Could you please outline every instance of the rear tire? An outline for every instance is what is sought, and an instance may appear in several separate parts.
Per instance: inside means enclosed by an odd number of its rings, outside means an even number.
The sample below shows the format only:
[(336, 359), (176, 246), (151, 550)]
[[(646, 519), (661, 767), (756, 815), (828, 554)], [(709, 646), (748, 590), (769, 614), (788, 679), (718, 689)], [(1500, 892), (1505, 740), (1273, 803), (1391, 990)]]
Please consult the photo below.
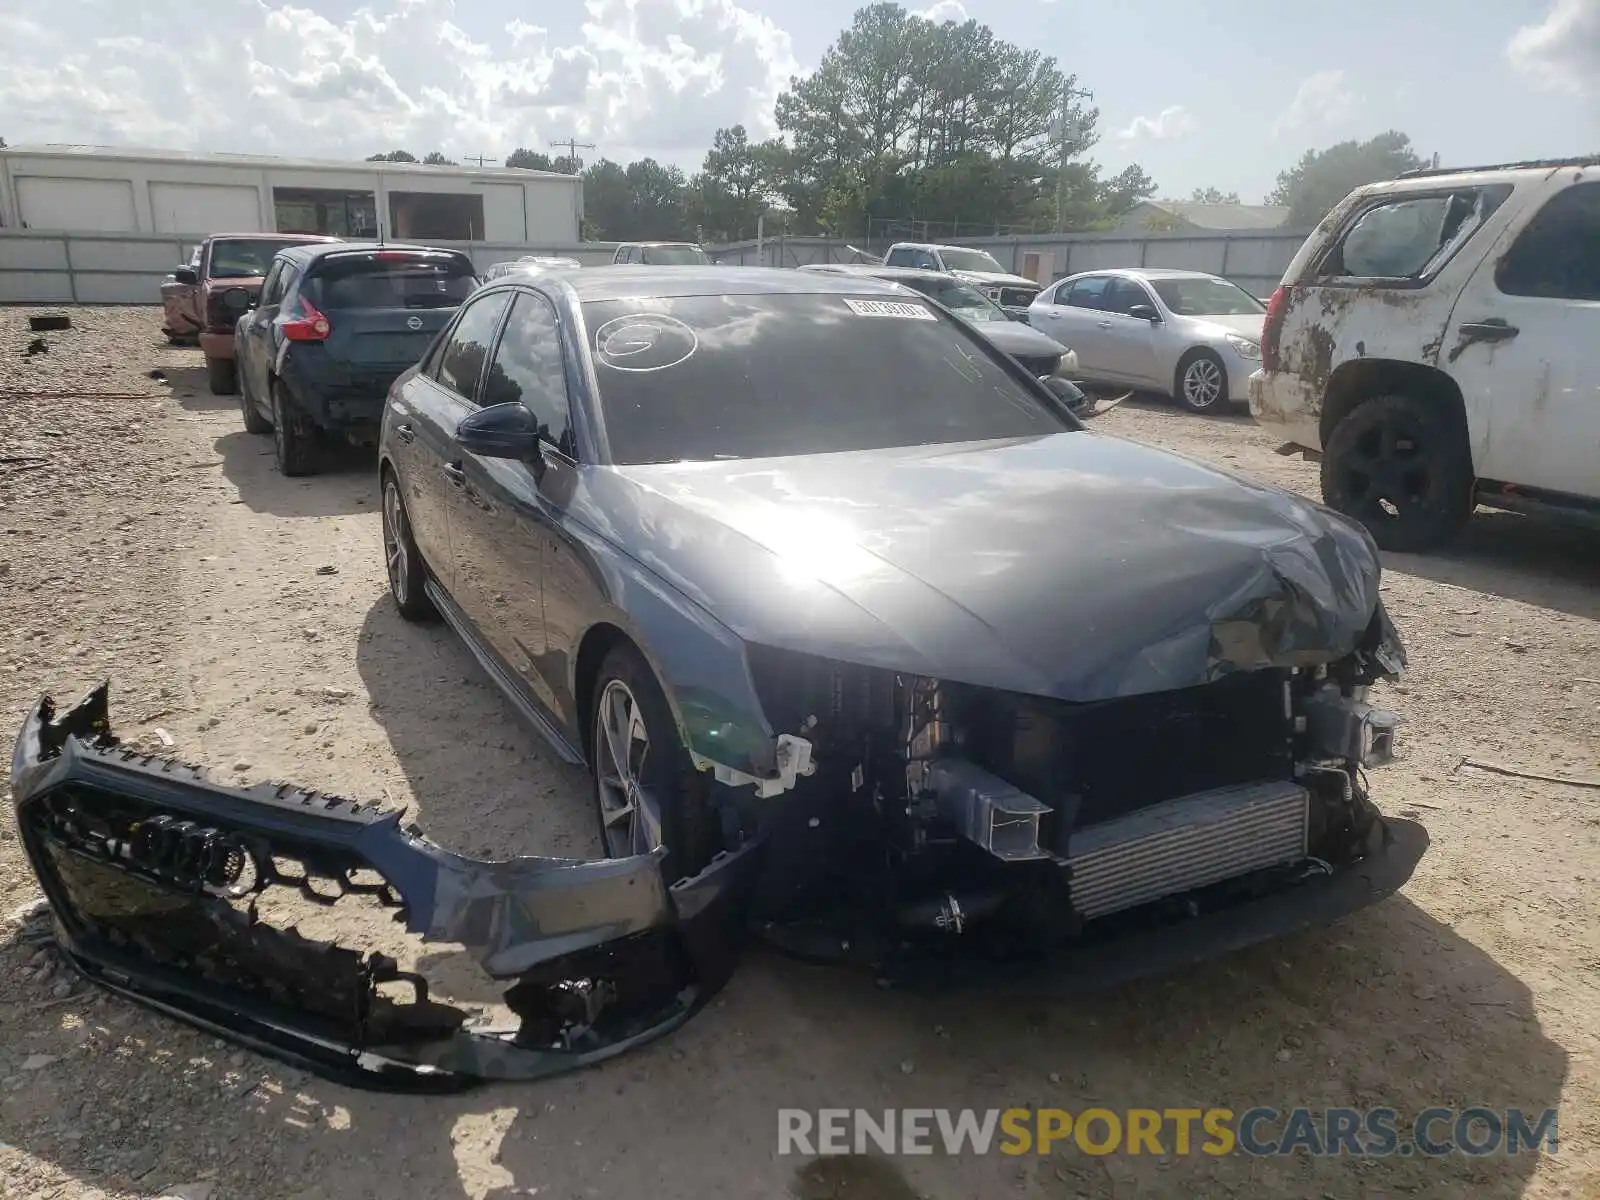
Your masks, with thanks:
[(1191, 412), (1208, 415), (1226, 411), (1229, 406), (1229, 383), (1226, 369), (1220, 358), (1209, 350), (1196, 350), (1188, 353), (1180, 362), (1175, 372), (1174, 395), (1180, 404)]
[(272, 407), (272, 427), (276, 462), (282, 474), (292, 477), (315, 474), (318, 468), (319, 447), (315, 429), (297, 408), (282, 382), (276, 379), (270, 384)]
[(237, 375), (235, 360), (209, 357), (205, 359), (209, 389), (213, 395), (233, 395), (237, 389)]
[(1399, 552), (1424, 552), (1445, 542), (1465, 524), (1475, 506), (1475, 482), (1470, 447), (1460, 421), (1441, 405), (1406, 394), (1388, 394), (1364, 401), (1339, 422), (1325, 444), (1321, 468), (1323, 501), (1336, 510), (1363, 523), (1381, 549)]
[(596, 811), (607, 856), (615, 858), (647, 853), (658, 844), (667, 847), (662, 873), (669, 884), (702, 871), (721, 846), (706, 776), (695, 770), (663, 692), (646, 660), (633, 646), (623, 642), (612, 649), (602, 662), (591, 690), (591, 761)]

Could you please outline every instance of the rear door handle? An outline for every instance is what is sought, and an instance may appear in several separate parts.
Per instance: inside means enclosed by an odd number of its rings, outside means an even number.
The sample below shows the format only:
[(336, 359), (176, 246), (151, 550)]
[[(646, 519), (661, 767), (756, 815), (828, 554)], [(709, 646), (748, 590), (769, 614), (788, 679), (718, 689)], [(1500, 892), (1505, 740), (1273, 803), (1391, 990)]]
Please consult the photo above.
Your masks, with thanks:
[(1480, 321), (1464, 322), (1459, 328), (1460, 335), (1474, 340), (1495, 341), (1509, 340), (1519, 335), (1519, 328), (1511, 325), (1501, 318), (1489, 318)]
[(402, 444), (411, 444), (415, 439), (415, 431), (413, 426), (409, 423), (403, 423), (396, 427), (396, 436)]
[(443, 472), (455, 486), (461, 487), (465, 485), (466, 474), (460, 463), (447, 463), (442, 468)]

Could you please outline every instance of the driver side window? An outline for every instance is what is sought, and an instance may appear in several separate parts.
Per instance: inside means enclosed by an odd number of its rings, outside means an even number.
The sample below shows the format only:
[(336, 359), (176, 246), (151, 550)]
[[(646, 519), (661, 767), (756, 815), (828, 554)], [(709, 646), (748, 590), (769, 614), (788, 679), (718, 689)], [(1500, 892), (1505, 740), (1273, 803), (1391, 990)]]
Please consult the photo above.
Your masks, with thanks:
[(1144, 305), (1154, 308), (1154, 302), (1142, 286), (1136, 282), (1126, 278), (1119, 277), (1113, 279), (1106, 291), (1101, 305), (1105, 311), (1127, 315), (1135, 305)]

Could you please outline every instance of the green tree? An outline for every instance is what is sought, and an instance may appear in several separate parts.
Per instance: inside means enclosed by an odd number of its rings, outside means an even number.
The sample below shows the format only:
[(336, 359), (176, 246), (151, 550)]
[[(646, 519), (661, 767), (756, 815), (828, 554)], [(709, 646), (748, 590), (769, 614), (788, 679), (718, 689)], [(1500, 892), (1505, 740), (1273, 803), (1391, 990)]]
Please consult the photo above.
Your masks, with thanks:
[(652, 240), (675, 240), (685, 235), (685, 189), (687, 181), (683, 171), (675, 166), (665, 166), (650, 157), (629, 164), (624, 172), (629, 194), (631, 218), (630, 231), (625, 237)]
[(758, 215), (772, 203), (789, 164), (788, 150), (779, 140), (751, 143), (743, 125), (717, 130), (700, 172), (688, 181), (686, 198), (686, 222), (700, 229), (705, 237), (716, 240), (737, 240), (755, 236)]
[(1368, 183), (1390, 179), (1403, 172), (1421, 167), (1424, 163), (1413, 150), (1408, 135), (1390, 129), (1362, 143), (1352, 140), (1339, 143), (1322, 151), (1307, 151), (1295, 166), (1279, 174), (1276, 188), (1268, 198), (1268, 203), (1288, 206), (1290, 211), (1287, 223), (1290, 227), (1313, 227), (1353, 189)]
[(518, 147), (505, 160), (505, 167), (546, 171), (556, 170), (554, 161), (549, 156), (534, 150)]
[(458, 165), (455, 160), (449, 159), (441, 151), (432, 151), (425, 155), (421, 162), (425, 165), (446, 166), (453, 166)]
[(626, 170), (618, 163), (603, 158), (583, 172), (585, 221), (597, 239), (624, 240), (632, 236), (633, 222), (631, 198)]
[(382, 161), (406, 163), (415, 163), (419, 160), (405, 150), (396, 149), (385, 153), (379, 153), (368, 156), (366, 161), (378, 162)]
[(1191, 203), (1212, 204), (1241, 204), (1241, 199), (1237, 192), (1224, 193), (1215, 187), (1195, 188), (1187, 202)]

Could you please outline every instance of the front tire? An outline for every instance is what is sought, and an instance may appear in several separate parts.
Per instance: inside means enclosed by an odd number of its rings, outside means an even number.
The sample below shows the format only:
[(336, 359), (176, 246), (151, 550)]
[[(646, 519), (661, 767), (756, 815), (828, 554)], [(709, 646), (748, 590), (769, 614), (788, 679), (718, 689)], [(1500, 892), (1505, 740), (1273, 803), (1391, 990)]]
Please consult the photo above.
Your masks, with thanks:
[(590, 731), (596, 810), (606, 854), (614, 858), (649, 853), (659, 845), (667, 848), (662, 871), (669, 884), (703, 870), (717, 851), (719, 845), (707, 777), (695, 770), (659, 683), (641, 654), (626, 642), (613, 648), (603, 660), (591, 691)]
[(387, 577), (391, 594), (402, 617), (409, 621), (423, 622), (436, 617), (436, 611), (425, 591), (427, 570), (410, 528), (408, 516), (396, 475), (387, 470), (383, 473), (382, 496), (382, 528)]
[(1367, 400), (1343, 418), (1326, 441), (1321, 467), (1321, 486), (1325, 504), (1365, 525), (1380, 548), (1398, 552), (1424, 552), (1445, 542), (1465, 524), (1475, 506), (1471, 450), (1460, 422), (1439, 404), (1406, 394), (1388, 394)]
[(259, 410), (250, 391), (247, 374), (239, 376), (239, 397), (244, 430), (251, 434), (264, 434), (272, 431), (272, 424)]
[(233, 395), (237, 389), (237, 375), (236, 364), (233, 359), (213, 358), (209, 357), (205, 359), (209, 389), (213, 395)]
[(275, 459), (282, 474), (292, 477), (315, 474), (318, 466), (318, 446), (314, 428), (298, 411), (281, 380), (273, 380), (270, 386)]
[(1179, 364), (1176, 373), (1174, 394), (1180, 404), (1192, 412), (1208, 415), (1227, 409), (1229, 396), (1229, 383), (1226, 369), (1220, 358), (1209, 350), (1191, 351)]

